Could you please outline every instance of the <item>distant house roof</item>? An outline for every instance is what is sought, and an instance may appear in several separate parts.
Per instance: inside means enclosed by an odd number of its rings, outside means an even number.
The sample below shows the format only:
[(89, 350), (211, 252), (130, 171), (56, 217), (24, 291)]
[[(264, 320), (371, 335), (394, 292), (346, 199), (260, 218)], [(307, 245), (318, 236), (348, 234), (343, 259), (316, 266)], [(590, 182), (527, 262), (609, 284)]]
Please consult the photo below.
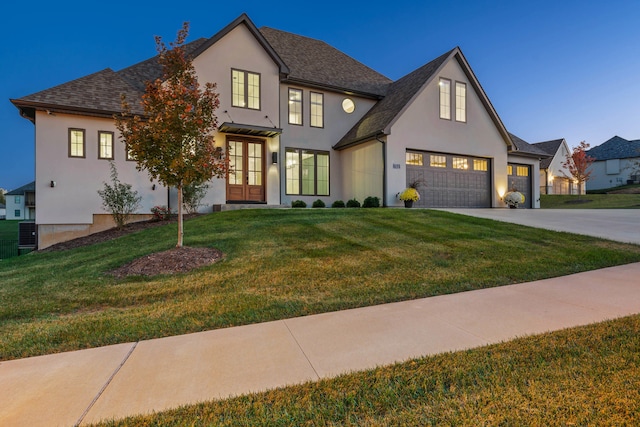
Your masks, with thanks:
[(620, 159), (640, 157), (640, 140), (627, 140), (618, 136), (615, 136), (598, 146), (594, 147), (586, 152), (587, 155), (596, 159), (596, 161), (601, 161), (613, 159)]
[(6, 195), (23, 195), (27, 192), (34, 192), (35, 190), (35, 181), (20, 187), (5, 194)]
[(546, 158), (549, 157), (549, 154), (537, 147), (525, 141), (519, 137), (511, 133), (508, 133), (511, 139), (515, 148), (515, 154), (520, 154), (542, 158)]
[(557, 139), (553, 140), (547, 141), (531, 144), (532, 146), (541, 150), (550, 156), (541, 160), (540, 165), (540, 169), (548, 169), (555, 155), (565, 139)]

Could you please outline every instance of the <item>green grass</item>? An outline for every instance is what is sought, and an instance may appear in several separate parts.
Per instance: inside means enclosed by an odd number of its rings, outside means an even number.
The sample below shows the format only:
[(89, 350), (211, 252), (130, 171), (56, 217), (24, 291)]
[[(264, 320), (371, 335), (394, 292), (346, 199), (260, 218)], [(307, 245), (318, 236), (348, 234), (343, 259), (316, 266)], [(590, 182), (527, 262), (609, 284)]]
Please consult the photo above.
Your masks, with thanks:
[(153, 415), (136, 417), (100, 424), (104, 426), (326, 426), (521, 426), (621, 426), (640, 425), (640, 315), (521, 339), (471, 350), (428, 357), (331, 379), (218, 401), (189, 406)]
[(578, 202), (578, 195), (541, 195), (541, 208), (546, 209), (636, 209), (640, 208), (640, 194), (586, 194), (579, 197), (584, 202)]
[(622, 185), (620, 186), (603, 189), (593, 190), (587, 190), (587, 194), (607, 194), (608, 192), (624, 190), (640, 188), (640, 184), (630, 184), (626, 185)]
[(18, 232), (19, 227), (18, 223), (22, 221), (14, 220), (0, 220), (0, 240), (18, 240)]
[(10, 359), (140, 340), (390, 302), (523, 282), (627, 263), (640, 261), (640, 247), (436, 211), (395, 209), (307, 209), (303, 210), (245, 210), (212, 214), (186, 222), (185, 245), (217, 247), (226, 254), (223, 261), (188, 274), (117, 279), (104, 273), (138, 257), (175, 246), (176, 225), (172, 224), (133, 234), (94, 246), (59, 252), (29, 254), (0, 262), (0, 360)]

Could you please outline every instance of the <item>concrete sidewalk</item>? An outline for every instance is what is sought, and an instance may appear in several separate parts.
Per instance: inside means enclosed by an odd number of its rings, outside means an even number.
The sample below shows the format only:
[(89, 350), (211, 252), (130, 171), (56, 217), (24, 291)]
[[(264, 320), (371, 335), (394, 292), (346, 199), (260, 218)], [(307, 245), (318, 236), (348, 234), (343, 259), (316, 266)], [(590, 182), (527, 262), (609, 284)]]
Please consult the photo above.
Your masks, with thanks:
[(361, 370), (421, 356), (471, 348), (533, 334), (597, 322), (640, 312), (640, 263), (527, 283), (252, 325), (5, 362), (0, 364), (0, 426), (69, 426), (172, 408), (182, 405), (331, 377), (353, 370)]

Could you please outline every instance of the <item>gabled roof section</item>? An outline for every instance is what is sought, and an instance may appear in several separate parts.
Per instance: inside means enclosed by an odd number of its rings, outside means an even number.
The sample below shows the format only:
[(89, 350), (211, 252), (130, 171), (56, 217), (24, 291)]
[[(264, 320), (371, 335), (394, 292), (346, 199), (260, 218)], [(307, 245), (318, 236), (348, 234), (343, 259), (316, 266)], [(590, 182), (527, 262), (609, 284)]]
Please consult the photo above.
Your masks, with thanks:
[(290, 69), (285, 81), (307, 85), (316, 86), (343, 92), (351, 92), (367, 96), (378, 98), (386, 94), (387, 87), (391, 84), (391, 80), (328, 44), (322, 41), (266, 27), (261, 27), (260, 32)]
[(544, 152), (550, 156), (550, 157), (541, 160), (540, 165), (540, 169), (548, 169), (554, 157), (565, 140), (563, 139), (558, 139), (531, 144), (534, 147)]
[(507, 131), (459, 48), (456, 47), (398, 80), (389, 86), (386, 97), (380, 101), (365, 114), (362, 119), (332, 148), (339, 150), (355, 145), (383, 134), (389, 134), (391, 127), (418, 95), (435, 77), (448, 61), (456, 59), (460, 65), (503, 138), (510, 150), (512, 146), (512, 141)]
[(596, 159), (596, 161), (601, 161), (615, 159), (620, 159), (640, 157), (640, 140), (627, 140), (618, 136), (615, 136), (600, 145), (593, 148), (587, 151), (586, 154)]
[(194, 58), (201, 54), (239, 25), (245, 25), (251, 33), (261, 45), (267, 53), (279, 67), (280, 73), (284, 74), (288, 74), (290, 71), (287, 65), (279, 55), (279, 54), (265, 38), (263, 34), (260, 32), (245, 12), (213, 36), (200, 45), (199, 48), (193, 52)]
[(15, 195), (22, 195), (26, 193), (27, 192), (34, 192), (35, 190), (35, 181), (29, 183), (9, 192), (5, 193), (6, 196)]
[(513, 143), (513, 148), (510, 154), (515, 154), (524, 155), (530, 157), (546, 158), (550, 156), (548, 153), (533, 145), (527, 142), (512, 133), (508, 133)]
[[(17, 99), (10, 101), (19, 108), (22, 116), (35, 121), (35, 109), (74, 114), (80, 113), (97, 116), (109, 117), (122, 111), (121, 102), (121, 94), (125, 95), (131, 106), (133, 113), (141, 115), (144, 113), (140, 104), (141, 97), (145, 90), (145, 83), (162, 77), (162, 68), (158, 62), (158, 55), (117, 72), (109, 68), (87, 76)], [(187, 54), (191, 54), (207, 39), (199, 39), (184, 46)]]

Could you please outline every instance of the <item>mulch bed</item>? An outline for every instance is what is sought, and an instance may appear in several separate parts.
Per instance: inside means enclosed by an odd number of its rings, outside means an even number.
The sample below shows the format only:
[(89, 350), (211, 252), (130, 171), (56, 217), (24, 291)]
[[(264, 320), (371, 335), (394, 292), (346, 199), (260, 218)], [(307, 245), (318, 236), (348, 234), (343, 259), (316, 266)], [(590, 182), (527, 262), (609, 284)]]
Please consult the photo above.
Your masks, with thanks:
[[(190, 247), (178, 247), (165, 251), (151, 254), (137, 259), (108, 273), (118, 278), (129, 276), (152, 276), (160, 274), (169, 274), (182, 273), (211, 264), (223, 258), (223, 253), (216, 248)], [(107, 241), (135, 232), (164, 225), (173, 222), (177, 222), (177, 218), (174, 217), (168, 220), (160, 221), (144, 221), (127, 224), (121, 229), (114, 228), (101, 232), (53, 245), (39, 252), (46, 252), (61, 251), (90, 245)], [(184, 215), (185, 221), (200, 215), (197, 214)]]

